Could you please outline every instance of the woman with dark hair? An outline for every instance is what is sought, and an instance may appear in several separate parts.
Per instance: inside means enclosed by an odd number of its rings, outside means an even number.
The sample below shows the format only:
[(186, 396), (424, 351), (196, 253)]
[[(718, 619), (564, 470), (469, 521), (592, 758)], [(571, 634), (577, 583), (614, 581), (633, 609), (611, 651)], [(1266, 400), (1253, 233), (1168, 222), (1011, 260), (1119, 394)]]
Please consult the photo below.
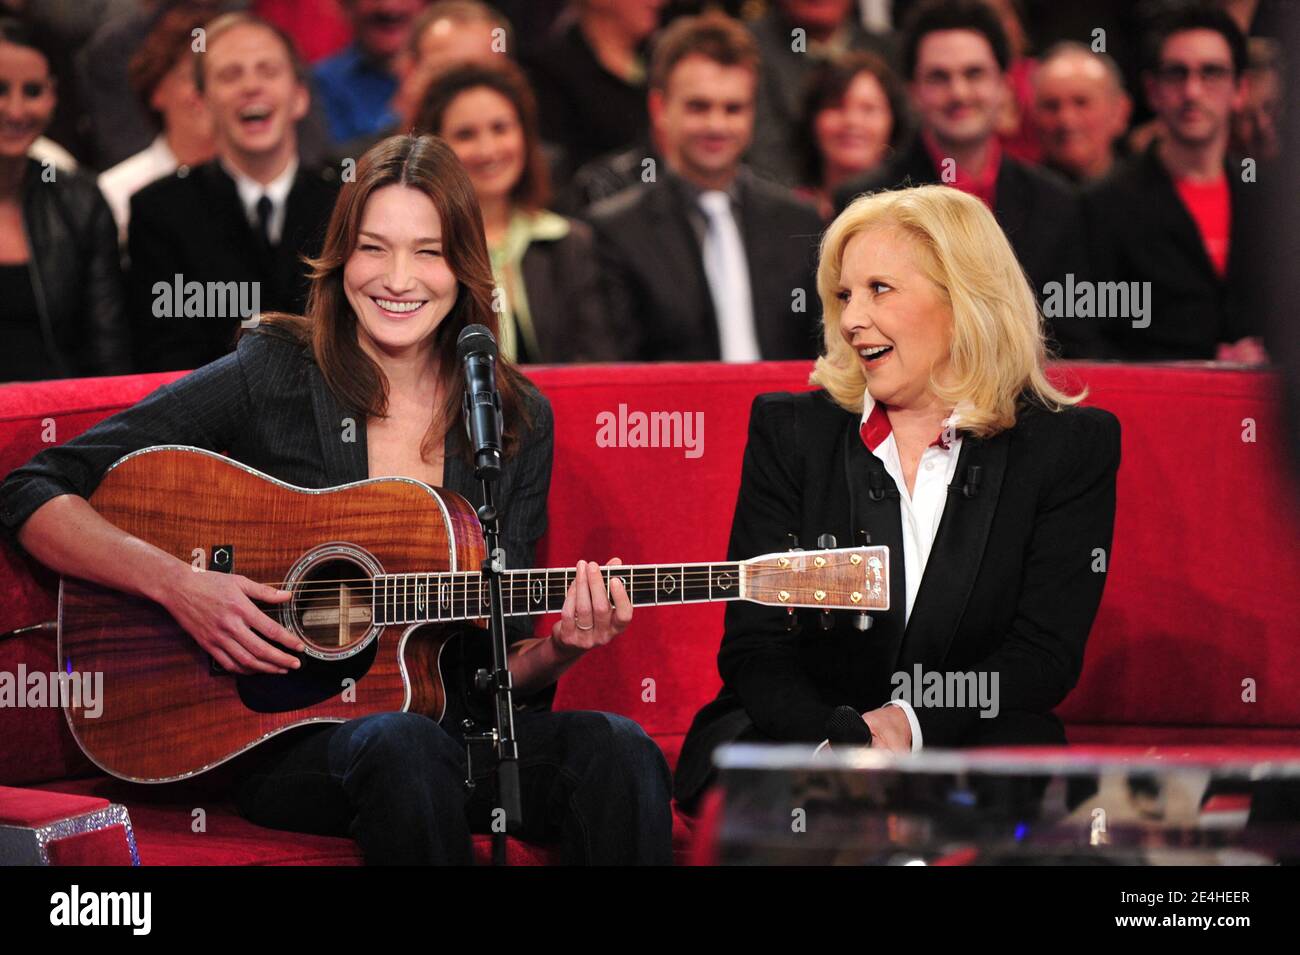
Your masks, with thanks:
[(590, 226), (546, 210), (551, 195), (547, 167), (538, 132), (535, 101), (522, 70), (505, 59), (500, 64), (472, 64), (453, 68), (434, 79), (426, 91), (416, 127), (444, 138), (465, 166), (482, 207), (487, 240), (498, 290), (496, 304), (501, 319), (503, 351), (519, 362), (564, 362), (614, 360), (619, 354), (604, 312)]
[[(176, 381), (71, 441), (41, 453), (0, 485), (0, 518), (30, 553), (56, 571), (146, 597), (163, 606), (220, 666), (233, 673), (284, 673), (298, 666), (302, 642), (252, 603), (284, 604), (291, 594), (236, 574), (194, 572), (190, 564), (123, 532), (95, 512), (86, 501), (112, 462), (146, 445), (181, 444), (218, 451), (282, 481), (307, 489), (335, 486), (381, 476), (404, 476), (478, 499), (461, 406), (463, 369), (456, 357), (457, 335), (471, 323), (496, 328), (490, 268), (475, 191), (449, 147), (432, 136), (385, 139), (364, 156), (336, 202), (320, 257), (314, 260), (306, 316), (270, 316), (230, 354)], [(620, 581), (605, 591), (596, 563), (580, 562), (560, 620), (547, 637), (533, 638), (526, 622), (508, 624), (516, 699), (528, 705), (513, 715), (519, 747), (525, 838), (560, 839), (567, 863), (667, 863), (672, 860), (668, 768), (659, 749), (634, 722), (611, 714), (545, 710), (554, 681), (584, 653), (613, 639), (632, 619), (631, 605)], [(489, 830), (494, 786), (464, 787), (463, 725), (443, 726), (420, 713), (395, 712), (290, 730), (236, 760), (236, 798), (241, 813), (254, 822), (276, 828), (353, 835), (370, 863), (467, 863), (470, 859), (470, 829)], [(530, 566), (545, 525), (553, 446), (550, 403), (504, 358), (495, 365), (504, 421), (505, 463), (498, 487), (501, 539), (511, 566)]]
[(0, 382), (125, 373), (130, 370), (115, 226), (110, 212), (93, 178), (29, 158), (28, 151), (48, 125), (56, 105), (56, 85), (50, 70), (50, 59), (24, 22), (7, 17), (0, 20), (0, 302), (5, 303), (0, 315)]
[(795, 192), (813, 202), (827, 222), (834, 214), (833, 192), (837, 187), (879, 167), (903, 143), (907, 132), (905, 91), (897, 77), (882, 58), (868, 52), (849, 52), (825, 63), (812, 75), (805, 101), (803, 130), (799, 141), (804, 144), (803, 185)]

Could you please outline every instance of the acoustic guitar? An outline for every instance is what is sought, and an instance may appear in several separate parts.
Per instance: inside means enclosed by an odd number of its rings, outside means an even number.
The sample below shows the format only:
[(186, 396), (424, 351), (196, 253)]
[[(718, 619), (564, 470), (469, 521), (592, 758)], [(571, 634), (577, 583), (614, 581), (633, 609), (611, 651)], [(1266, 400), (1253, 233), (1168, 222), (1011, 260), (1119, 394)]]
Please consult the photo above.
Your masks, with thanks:
[[(69, 576), (59, 585), (59, 663), (71, 672), (103, 672), (102, 706), (94, 719), (81, 707), (64, 707), (72, 733), (90, 760), (115, 777), (138, 782), (167, 782), (200, 774), (290, 728), (318, 722), (341, 722), (373, 713), (406, 710), (445, 720), (453, 692), (444, 676), (451, 641), (466, 633), (486, 648), (486, 632), (468, 628), (488, 615), (488, 590), (481, 572), (485, 547), (475, 509), (460, 495), (406, 478), (376, 478), (318, 491), (291, 486), (216, 453), (190, 447), (164, 446), (129, 453), (109, 468), (89, 503), (111, 523), (206, 572), (234, 573), (293, 592), (292, 600), (261, 608), (304, 641), (300, 668), (284, 674), (237, 675), (221, 669), (160, 604)], [(888, 548), (867, 547), (769, 554), (738, 562), (622, 566), (603, 570), (604, 579), (621, 578), (634, 606), (744, 600), (773, 606), (880, 612), (889, 609)], [(505, 570), (502, 582), (503, 612), (511, 617), (560, 611), (577, 568)]]

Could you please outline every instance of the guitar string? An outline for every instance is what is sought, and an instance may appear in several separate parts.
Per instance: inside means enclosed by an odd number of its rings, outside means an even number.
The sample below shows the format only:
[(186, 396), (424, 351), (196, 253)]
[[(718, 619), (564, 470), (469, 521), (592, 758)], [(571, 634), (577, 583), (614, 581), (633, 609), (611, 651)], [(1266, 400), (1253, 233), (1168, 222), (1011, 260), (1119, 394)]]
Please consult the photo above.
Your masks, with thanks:
[[(329, 596), (338, 592), (339, 588), (331, 585), (337, 583), (355, 585), (358, 591), (367, 591), (386, 596), (393, 601), (415, 597), (414, 588), (402, 586), (396, 578), (406, 575), (394, 575), (394, 586), (386, 590), (383, 584), (375, 584), (371, 578), (353, 578), (334, 581), (312, 581), (294, 588), (293, 594), (311, 599), (313, 594), (323, 594), (328, 596), (314, 598), (330, 600)], [(428, 582), (422, 586), (426, 593), (438, 593), (448, 586), (454, 591), (468, 591), (472, 588), (481, 591), (473, 582), (479, 575), (475, 573), (457, 581)], [(692, 587), (716, 587), (714, 580), (706, 571), (696, 574), (676, 575), (675, 585), (683, 590)], [(522, 590), (526, 593), (533, 589), (525, 578), (516, 578), (504, 583), (503, 589), (509, 593)], [(648, 588), (659, 593), (663, 588), (647, 580), (629, 581), (624, 579), (625, 589), (641, 591)], [(751, 581), (761, 581), (774, 577), (787, 577), (788, 571), (759, 571), (748, 576)], [(559, 580), (546, 580), (548, 593)], [(575, 578), (563, 578), (563, 584), (565, 591)], [(614, 579), (624, 580), (620, 575), (605, 582), (609, 587)], [(836, 589), (823, 586), (819, 589), (839, 593)], [(410, 578), (425, 576), (414, 573)], [(522, 587), (516, 585), (516, 579), (522, 583)], [(540, 578), (534, 578), (534, 582), (540, 582)], [(853, 592), (850, 588), (845, 593)]]
[[(459, 604), (467, 607), (480, 603), (464, 591), (453, 593), (445, 598), (426, 591), (426, 598), (421, 600), (411, 591), (404, 594), (392, 592), (386, 595), (376, 592), (362, 596), (359, 604), (372, 603), (377, 596), (380, 603), (397, 607), (409, 604), (432, 606)], [(314, 609), (338, 607), (338, 596), (326, 595), (297, 600), (294, 606), (307, 611)], [(658, 588), (633, 588), (628, 595), (634, 600), (655, 597), (654, 603), (672, 604), (675, 598)], [(847, 598), (851, 604), (853, 594), (862, 592), (858, 590), (818, 587), (833, 603)], [(563, 600), (567, 595), (567, 591), (561, 592), (551, 589), (546, 592), (548, 603), (552, 600)], [(270, 608), (286, 606), (254, 598), (255, 603)], [(524, 596), (531, 601), (531, 593), (524, 590)], [(514, 593), (508, 591), (506, 595), (513, 601)], [(431, 595), (437, 599), (428, 599)], [(365, 587), (360, 591), (365, 594)]]
[[(405, 574), (393, 574), (383, 575), (394, 581), (404, 578), (455, 576), (456, 581), (438, 581), (457, 584), (482, 577), (481, 571), (431, 571)], [(750, 579), (808, 573), (823, 574), (844, 568), (828, 567), (799, 570), (774, 568), (751, 567), (748, 575)], [(314, 586), (341, 583), (350, 583), (375, 586), (375, 578), (365, 577), (349, 578), (310, 578), (294, 592), (309, 590)], [(557, 569), (546, 571), (506, 570), (504, 575), (512, 581), (525, 580), (529, 573), (535, 575), (534, 580), (543, 579), (540, 574), (576, 576), (575, 569)], [(694, 582), (708, 579), (714, 571), (700, 567), (693, 567), (684, 572), (670, 575), (675, 578), (688, 579)], [(625, 571), (652, 569), (636, 565), (635, 567), (613, 568), (615, 578), (621, 579)], [(261, 585), (277, 587), (284, 581), (276, 582), (258, 581)], [(732, 563), (719, 563), (717, 567), (733, 567)], [(603, 573), (609, 573), (610, 569), (606, 568)]]

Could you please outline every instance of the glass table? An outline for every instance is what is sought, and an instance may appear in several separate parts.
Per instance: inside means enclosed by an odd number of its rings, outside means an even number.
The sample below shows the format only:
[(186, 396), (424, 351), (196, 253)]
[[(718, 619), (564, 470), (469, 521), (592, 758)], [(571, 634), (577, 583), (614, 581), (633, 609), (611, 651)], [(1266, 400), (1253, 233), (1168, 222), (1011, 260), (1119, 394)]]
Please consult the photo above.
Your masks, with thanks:
[(716, 861), (725, 864), (974, 865), (1250, 865), (1300, 862), (1300, 749), (1222, 748), (1160, 756), (1119, 750), (1035, 748), (974, 751), (938, 750), (902, 755), (869, 748), (840, 748), (814, 755), (811, 747), (733, 744), (714, 753), (719, 772), (714, 844)]

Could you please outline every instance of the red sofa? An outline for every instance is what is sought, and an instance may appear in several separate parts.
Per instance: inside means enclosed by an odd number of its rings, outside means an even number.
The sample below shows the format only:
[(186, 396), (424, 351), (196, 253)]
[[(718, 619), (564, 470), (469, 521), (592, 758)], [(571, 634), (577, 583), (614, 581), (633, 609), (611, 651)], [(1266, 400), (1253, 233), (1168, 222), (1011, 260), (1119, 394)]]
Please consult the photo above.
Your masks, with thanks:
[[(1105, 596), (1089, 644), (1082, 681), (1059, 710), (1075, 743), (1184, 753), (1191, 747), (1276, 747), (1300, 743), (1300, 550), (1296, 545), (1296, 500), (1279, 444), (1288, 431), (1277, 405), (1275, 375), (1192, 364), (1149, 366), (1078, 364), (1056, 368), (1058, 381), (1092, 389), (1088, 401), (1116, 412), (1124, 427), (1116, 531)], [(554, 404), (557, 432), (549, 533), (538, 555), (538, 566), (569, 566), (582, 559), (653, 562), (718, 560), (725, 554), (751, 397), (760, 392), (806, 388), (807, 364), (769, 363), (749, 366), (669, 365), (535, 368), (529, 373)], [(354, 863), (360, 860), (350, 840), (265, 830), (241, 820), (222, 797), (220, 770), (187, 784), (132, 786), (100, 775), (83, 759), (56, 709), (0, 710), (0, 785), (102, 798), (128, 807), (142, 863)], [(691, 717), (719, 686), (715, 662), (723, 609), (721, 605), (645, 608), (616, 644), (588, 656), (561, 680), (555, 706), (615, 711), (639, 720), (674, 763)], [(24, 462), (50, 439), (64, 441), (175, 376), (155, 375), (0, 387), (0, 475)], [(597, 441), (599, 413), (618, 413), (621, 404), (630, 411), (704, 411), (703, 453), (689, 457), (685, 449), (608, 447)], [(54, 618), (58, 580), (18, 549), (0, 544), (0, 632)], [(29, 634), (0, 641), (0, 671), (56, 667), (53, 635)], [(552, 849), (511, 842), (512, 861), (550, 862)], [(679, 858), (689, 849), (689, 827), (677, 820)], [(204, 809), (204, 832), (196, 832), (196, 809)]]

